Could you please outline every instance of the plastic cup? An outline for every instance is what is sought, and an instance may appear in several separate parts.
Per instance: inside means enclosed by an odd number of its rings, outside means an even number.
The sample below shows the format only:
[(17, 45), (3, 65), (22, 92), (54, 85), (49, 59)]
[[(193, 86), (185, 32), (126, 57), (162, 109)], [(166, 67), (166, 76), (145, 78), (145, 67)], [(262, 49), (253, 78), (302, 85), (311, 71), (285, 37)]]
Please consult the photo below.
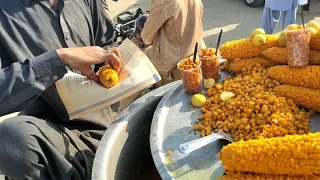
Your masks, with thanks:
[[(184, 60), (187, 60), (185, 59), (181, 60), (177, 65), (177, 66), (180, 71), (183, 82), (184, 88), (186, 93), (191, 95), (199, 93), (201, 90), (201, 69), (200, 71), (201, 64), (201, 60), (199, 63), (196, 67), (189, 69), (183, 69), (179, 67), (179, 64), (183, 63)], [(189, 59), (194, 59), (192, 58), (186, 58)]]
[(311, 31), (307, 29), (302, 29), (300, 30), (286, 30), (286, 44), (287, 48), (288, 64), (289, 66), (300, 67), (307, 66), (309, 63), (310, 40), (311, 36)]
[[(212, 78), (216, 80), (218, 80), (219, 74), (219, 61), (220, 51), (218, 51), (217, 56), (213, 55), (213, 57), (205, 57), (207, 56), (201, 57), (199, 53), (199, 58), (201, 62), (201, 67), (202, 75), (204, 79)], [(212, 47), (213, 53), (215, 53), (215, 49), (213, 48)]]

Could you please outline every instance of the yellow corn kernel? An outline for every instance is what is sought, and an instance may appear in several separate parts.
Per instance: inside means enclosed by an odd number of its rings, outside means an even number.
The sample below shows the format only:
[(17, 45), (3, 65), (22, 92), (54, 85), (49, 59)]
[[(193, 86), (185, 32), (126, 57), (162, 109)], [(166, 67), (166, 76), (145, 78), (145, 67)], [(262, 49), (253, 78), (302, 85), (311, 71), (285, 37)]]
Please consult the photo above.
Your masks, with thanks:
[(285, 85), (276, 86), (274, 90), (278, 96), (282, 96), (292, 100), (298, 105), (299, 105), (305, 108), (314, 110), (320, 112), (320, 90), (313, 89), (296, 86)]
[(263, 67), (265, 68), (269, 68), (269, 67), (277, 65), (276, 63), (272, 62), (265, 58), (261, 57), (257, 57), (255, 58), (240, 59), (238, 58), (234, 59), (229, 65), (229, 70), (235, 73), (239, 73), (245, 68), (258, 64)]
[(310, 39), (310, 48), (314, 50), (320, 50), (320, 30), (315, 36)]
[[(263, 55), (269, 60), (278, 64), (287, 64), (287, 49), (284, 47), (271, 47), (273, 48), (269, 48), (264, 51), (263, 50)], [(309, 59), (309, 64), (312, 65), (319, 65), (320, 63), (320, 51), (316, 50), (310, 50)]]
[(287, 49), (282, 47), (271, 47), (273, 48), (269, 48), (264, 51), (263, 50), (263, 55), (271, 61), (279, 64), (287, 64)]
[(220, 178), (217, 179), (220, 180), (320, 180), (320, 177), (318, 176), (294, 176), (282, 175), (268, 174), (250, 173), (229, 172), (228, 172), (226, 174)]
[(320, 89), (320, 66), (310, 66), (295, 68), (297, 67), (290, 67), (286, 65), (278, 65), (280, 66), (275, 66), (268, 69), (267, 74), (269, 77), (273, 79), (278, 81), (283, 84), (300, 86), (308, 88)]
[(252, 38), (248, 38), (237, 40), (227, 42), (220, 47), (221, 56), (226, 59), (244, 58), (257, 57), (261, 55), (262, 51), (268, 48), (273, 47), (280, 46), (279, 43), (279, 36), (277, 35), (266, 35), (266, 39), (267, 39), (266, 45), (258, 47), (252, 44)]
[(310, 50), (309, 59), (309, 64), (314, 65), (320, 65), (320, 50)]
[(103, 85), (108, 88), (114, 87), (118, 83), (119, 79), (117, 72), (109, 66), (103, 66), (99, 69), (98, 73), (99, 79), (102, 85)]
[(311, 176), (320, 174), (320, 160), (318, 160), (320, 153), (320, 133), (311, 133), (306, 135), (290, 135), (283, 137), (273, 138), (269, 138), (258, 140), (250, 140), (245, 142), (243, 141), (232, 143), (224, 146), (218, 156), (222, 162), (226, 171), (272, 174), (277, 175), (300, 176), (304, 176), (306, 175)]
[(312, 113), (300, 110), (298, 106), (292, 100), (276, 96), (274, 92), (274, 87), (278, 86), (280, 82), (270, 79), (267, 75), (267, 70), (258, 65), (254, 66), (244, 68), (242, 72), (232, 79), (227, 79), (221, 84), (215, 84), (218, 86), (210, 90), (220, 91), (218, 92), (227, 90), (235, 94), (235, 96), (227, 101), (224, 101), (220, 98), (221, 94), (217, 93), (208, 93), (209, 98), (205, 105), (201, 109), (202, 114), (199, 118), (202, 122), (196, 126), (195, 130), (199, 131), (206, 130), (202, 133), (202, 137), (208, 135), (210, 130), (212, 132), (217, 132), (220, 130), (231, 132), (234, 141), (255, 139), (273, 137), (280, 137), (291, 134), (305, 134), (309, 132), (309, 118)]

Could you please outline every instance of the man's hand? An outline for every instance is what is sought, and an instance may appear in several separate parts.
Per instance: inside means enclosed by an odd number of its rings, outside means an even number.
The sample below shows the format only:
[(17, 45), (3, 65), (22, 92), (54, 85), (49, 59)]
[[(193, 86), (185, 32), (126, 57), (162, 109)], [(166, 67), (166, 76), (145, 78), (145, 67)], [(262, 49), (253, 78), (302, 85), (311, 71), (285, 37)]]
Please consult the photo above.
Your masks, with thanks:
[(103, 63), (107, 63), (119, 73), (121, 68), (121, 64), (120, 59), (121, 61), (119, 49), (115, 48), (111, 48), (109, 52), (108, 52), (102, 48), (97, 46), (88, 46), (90, 47), (86, 47), (68, 48), (58, 49), (57, 52), (60, 57), (60, 58), (64, 64), (70, 68), (80, 71), (82, 74), (89, 78), (98, 82), (99, 82), (99, 78), (98, 75), (91, 70), (90, 65), (93, 65)]
[[(121, 69), (121, 62), (115, 59), (113, 59), (108, 62), (110, 66), (114, 68), (117, 73), (119, 74)], [(110, 53), (114, 53), (120, 60), (122, 60), (119, 49), (116, 47), (112, 47), (109, 51)]]

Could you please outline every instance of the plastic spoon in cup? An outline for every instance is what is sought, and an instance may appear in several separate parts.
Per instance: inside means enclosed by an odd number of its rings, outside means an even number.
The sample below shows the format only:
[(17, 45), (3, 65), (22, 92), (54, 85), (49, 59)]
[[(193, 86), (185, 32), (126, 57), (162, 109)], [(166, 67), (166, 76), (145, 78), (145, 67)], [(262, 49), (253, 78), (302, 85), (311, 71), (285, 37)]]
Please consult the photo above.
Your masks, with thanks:
[(221, 31), (220, 31), (217, 43), (215, 55), (217, 56), (217, 54), (219, 47), (222, 34), (223, 30), (221, 28)]
[(219, 133), (214, 133), (208, 136), (198, 139), (181, 144), (178, 149), (181, 154), (188, 154), (207, 145), (216, 141), (222, 139), (226, 140), (230, 142), (233, 142), (233, 138), (232, 138), (230, 133), (226, 133), (222, 131), (217, 132)]
[(196, 65), (196, 57), (198, 50), (198, 43), (196, 43), (193, 56), (193, 60)]
[(301, 11), (302, 21), (303, 27), (305, 30), (305, 26), (304, 17), (303, 6), (301, 6)]

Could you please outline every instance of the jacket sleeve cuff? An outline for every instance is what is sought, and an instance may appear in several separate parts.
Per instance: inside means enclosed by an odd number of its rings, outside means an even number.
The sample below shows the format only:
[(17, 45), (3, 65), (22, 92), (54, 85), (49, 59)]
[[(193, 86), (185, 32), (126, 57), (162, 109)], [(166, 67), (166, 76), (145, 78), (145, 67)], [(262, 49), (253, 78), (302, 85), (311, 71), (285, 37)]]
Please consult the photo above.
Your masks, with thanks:
[(56, 51), (51, 51), (53, 52), (48, 52), (43, 54), (36, 57), (35, 57), (33, 61), (31, 61), (31, 65), (35, 73), (35, 77), (36, 81), (42, 84), (46, 87), (50, 86), (58, 80), (62, 78), (67, 72), (67, 70), (65, 67)]

